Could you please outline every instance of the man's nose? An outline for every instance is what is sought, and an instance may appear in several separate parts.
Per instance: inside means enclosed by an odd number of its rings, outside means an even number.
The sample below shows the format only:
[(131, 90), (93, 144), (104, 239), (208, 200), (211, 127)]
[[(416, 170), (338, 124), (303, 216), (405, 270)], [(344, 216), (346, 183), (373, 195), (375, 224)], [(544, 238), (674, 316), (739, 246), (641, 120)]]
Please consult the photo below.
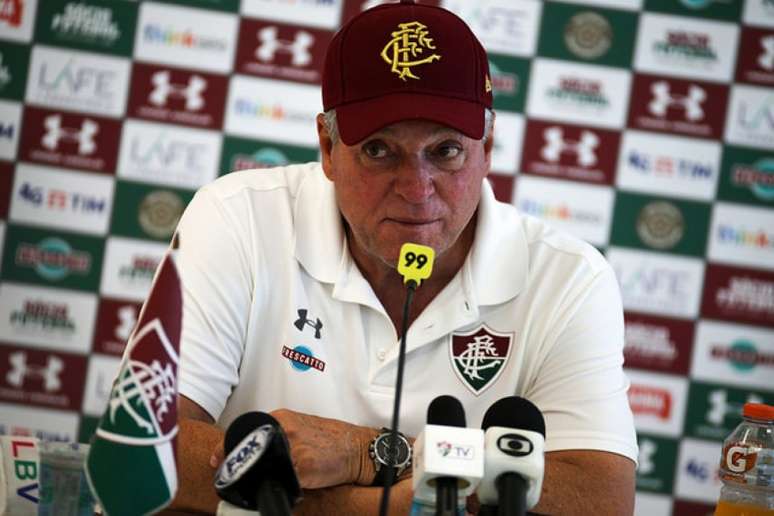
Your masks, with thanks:
[(408, 202), (414, 204), (425, 202), (432, 196), (435, 191), (434, 177), (430, 166), (418, 159), (410, 159), (398, 170), (395, 180), (394, 188), (396, 193), (402, 197)]

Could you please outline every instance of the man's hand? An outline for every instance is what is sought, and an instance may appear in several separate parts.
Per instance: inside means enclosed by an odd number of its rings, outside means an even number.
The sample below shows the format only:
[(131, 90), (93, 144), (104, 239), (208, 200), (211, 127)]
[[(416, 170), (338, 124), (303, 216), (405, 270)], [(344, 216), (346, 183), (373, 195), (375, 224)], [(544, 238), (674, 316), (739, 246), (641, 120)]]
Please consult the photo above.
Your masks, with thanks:
[(292, 460), (302, 487), (306, 489), (315, 489), (345, 484), (371, 485), (375, 473), (373, 464), (368, 455), (368, 445), (378, 432), (374, 429), (358, 426), (338, 420), (319, 417), (284, 409), (280, 409), (270, 413), (279, 421), (289, 440)]
[[(290, 443), (291, 458), (303, 489), (315, 489), (345, 484), (353, 484), (370, 486), (375, 475), (373, 463), (368, 454), (368, 444), (378, 434), (376, 430), (347, 423), (343, 421), (305, 414), (286, 409), (279, 409), (270, 413), (279, 422)], [(215, 448), (209, 464), (216, 469), (225, 457), (222, 442)]]

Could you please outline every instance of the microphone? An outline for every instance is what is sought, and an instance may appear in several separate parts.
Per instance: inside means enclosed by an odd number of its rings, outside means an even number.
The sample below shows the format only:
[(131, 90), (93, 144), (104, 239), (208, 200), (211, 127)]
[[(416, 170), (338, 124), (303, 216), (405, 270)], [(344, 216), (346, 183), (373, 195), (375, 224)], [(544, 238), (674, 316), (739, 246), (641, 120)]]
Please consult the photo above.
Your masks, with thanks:
[[(408, 329), (409, 311), (414, 292), (419, 286), (422, 280), (430, 277), (434, 260), (434, 249), (423, 245), (411, 243), (404, 243), (401, 247), (397, 264), (397, 270), (404, 278), (404, 283), (407, 287), (406, 299), (403, 307), (395, 391), (391, 428), (389, 456), (394, 460), (397, 456), (396, 448), (405, 361), (406, 349), (406, 336)], [(394, 469), (390, 468), (387, 472), (380, 502), (379, 516), (387, 516), (391, 486), (394, 480)]]
[(457, 515), (458, 502), (474, 492), (484, 474), (484, 434), (483, 430), (466, 428), (466, 422), (464, 410), (460, 401), (451, 396), (444, 395), (436, 398), (430, 403), (427, 413), (427, 424), (414, 443), (414, 456), (412, 480), (415, 503), (436, 506), (435, 515)]
[(234, 420), (226, 431), (224, 442), (225, 457), (216, 474), (214, 486), (219, 496), (226, 501), (241, 508), (260, 511), (262, 516), (282, 516), (291, 514), (290, 509), (301, 498), (301, 488), (291, 461), (288, 441), (278, 421), (268, 414), (261, 412), (247, 412)]
[(512, 396), (498, 400), (487, 411), (483, 419), (482, 427), (485, 431), (485, 474), (477, 492), (483, 514), (485, 505), (498, 505), (498, 515), (522, 515), (537, 504), (541, 493), (544, 469), (545, 422), (540, 411), (532, 402), (520, 397)]

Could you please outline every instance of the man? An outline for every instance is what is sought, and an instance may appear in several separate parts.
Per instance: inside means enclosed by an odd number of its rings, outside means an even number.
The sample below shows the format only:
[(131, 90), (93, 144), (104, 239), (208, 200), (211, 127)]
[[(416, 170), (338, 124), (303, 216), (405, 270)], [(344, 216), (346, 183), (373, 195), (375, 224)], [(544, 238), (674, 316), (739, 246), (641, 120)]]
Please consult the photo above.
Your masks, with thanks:
[[(225, 429), (234, 418), (250, 410), (270, 411), (284, 427), (304, 493), (300, 514), (376, 514), (381, 490), (376, 486), (387, 468), (368, 448), (391, 422), (398, 347), (406, 289), (395, 268), (400, 247), (406, 241), (431, 246), (436, 254), (433, 275), (418, 288), (408, 317), (407, 352), (400, 430), (411, 438), (422, 429), (428, 403), (441, 393), (461, 399), (471, 426), (478, 426), (488, 406), (504, 396), (521, 395), (540, 407), (546, 419), (546, 473), (538, 512), (560, 514), (627, 514), (632, 513), (636, 444), (622, 367), (623, 324), (621, 304), (614, 273), (601, 256), (590, 246), (518, 214), (512, 206), (496, 202), (486, 180), (493, 146), (490, 80), (485, 52), (464, 22), (446, 10), (404, 2), (371, 8), (338, 31), (328, 50), (323, 79), (324, 114), (316, 119), (322, 163), (230, 174), (199, 190), (179, 224), (178, 264), (184, 291), (184, 313), (180, 371), (180, 489), (176, 506), (213, 511), (218, 501), (211, 486)], [(406, 514), (412, 495), (406, 469), (393, 488), (391, 514)]]

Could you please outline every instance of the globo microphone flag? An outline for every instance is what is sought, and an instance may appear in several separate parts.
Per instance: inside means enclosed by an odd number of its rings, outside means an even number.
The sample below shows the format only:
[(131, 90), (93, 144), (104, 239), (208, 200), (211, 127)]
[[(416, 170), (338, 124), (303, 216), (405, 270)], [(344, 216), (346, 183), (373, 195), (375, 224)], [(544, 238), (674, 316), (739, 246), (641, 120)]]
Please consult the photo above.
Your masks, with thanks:
[(170, 249), (161, 262), (148, 298), (140, 314), (139, 321), (128, 341), (117, 376), (113, 384), (108, 404), (96, 431), (87, 460), (86, 474), (93, 493), (108, 516), (151, 514), (167, 506), (174, 497), (177, 490), (176, 451), (177, 419), (177, 378), (182, 310), (181, 286), (174, 259), (174, 250)]

